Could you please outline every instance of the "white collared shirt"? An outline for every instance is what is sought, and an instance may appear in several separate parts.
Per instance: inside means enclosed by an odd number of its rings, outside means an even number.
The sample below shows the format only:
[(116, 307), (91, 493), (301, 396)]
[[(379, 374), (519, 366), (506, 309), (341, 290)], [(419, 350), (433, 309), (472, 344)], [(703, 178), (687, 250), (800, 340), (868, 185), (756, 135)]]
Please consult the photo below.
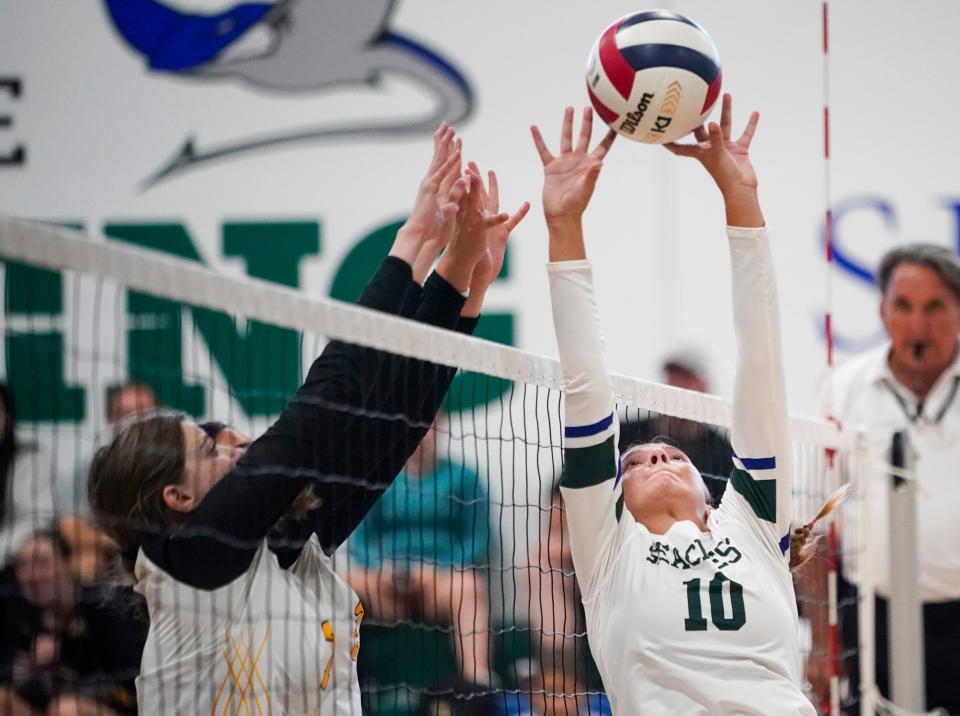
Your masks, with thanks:
[[(906, 430), (915, 456), (915, 468), (919, 481), (917, 511), (918, 551), (921, 599), (926, 602), (940, 602), (960, 599), (960, 463), (960, 355), (941, 375), (921, 405), (912, 392), (897, 381), (887, 363), (891, 345), (887, 343), (878, 348), (855, 357), (837, 369), (834, 375), (835, 416), (845, 427), (863, 429), (869, 432), (870, 459), (866, 509), (871, 518), (871, 537), (877, 549), (878, 563), (874, 566), (878, 591), (882, 596), (889, 593), (889, 568), (888, 490), (883, 482), (886, 477), (877, 466), (889, 463), (890, 433)], [(857, 582), (857, 549), (848, 539), (843, 551), (845, 577)], [(849, 506), (844, 511), (847, 533), (858, 539), (856, 510)], [(826, 411), (824, 398), (820, 406)]]

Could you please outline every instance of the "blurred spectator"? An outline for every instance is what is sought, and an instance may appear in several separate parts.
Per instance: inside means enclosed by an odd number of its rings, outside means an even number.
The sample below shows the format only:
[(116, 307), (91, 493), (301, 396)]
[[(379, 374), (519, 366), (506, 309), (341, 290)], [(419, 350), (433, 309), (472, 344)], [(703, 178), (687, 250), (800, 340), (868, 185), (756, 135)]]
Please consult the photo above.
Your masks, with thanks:
[[(923, 603), (927, 709), (943, 708), (960, 715), (960, 523), (956, 518), (960, 449), (960, 258), (946, 247), (920, 244), (893, 249), (882, 258), (878, 274), (881, 319), (889, 340), (877, 348), (856, 356), (833, 373), (833, 401), (828, 401), (829, 386), (824, 386), (820, 401), (821, 412), (850, 426), (869, 429), (870, 464), (889, 464), (891, 433), (905, 430), (916, 457), (914, 468), (919, 484), (916, 508), (920, 597)], [(888, 568), (889, 542), (897, 535), (888, 533), (888, 477), (882, 469), (864, 483), (873, 486), (863, 497), (872, 526), (871, 537), (881, 561), (872, 567), (879, 595), (875, 605), (876, 679), (882, 694), (889, 697), (887, 599), (890, 582)], [(797, 585), (812, 598), (806, 609), (816, 644), (825, 644), (827, 624), (823, 595), (827, 593), (825, 569), (821, 568)], [(845, 659), (845, 674), (850, 680), (850, 694), (858, 695), (857, 622), (855, 609), (841, 608), (842, 650), (853, 657)], [(840, 584), (840, 605), (855, 605), (859, 567), (854, 549), (845, 549)], [(808, 665), (808, 677), (821, 701), (827, 697), (830, 665), (822, 650), (814, 653)], [(858, 539), (855, 509), (844, 511), (844, 531)]]
[(134, 612), (107, 605), (102, 595), (79, 586), (68, 566), (70, 548), (58, 532), (42, 530), (29, 537), (17, 553), (12, 586), (8, 583), (0, 594), (0, 714), (14, 716), (39, 714), (108, 716), (136, 713), (135, 678), (138, 672), (146, 629), (137, 624)]
[(573, 716), (584, 712), (601, 716), (612, 713), (605, 695), (597, 693), (601, 681), (593, 668), (586, 633), (586, 619), (575, 577), (559, 487), (552, 491), (550, 509), (546, 512), (547, 525), (545, 538), (531, 556), (529, 595), (530, 612), (529, 619), (534, 641), (534, 655), (539, 662), (539, 672), (532, 673), (529, 685), (535, 713), (539, 716)]
[[(160, 406), (153, 390), (145, 384), (134, 381), (110, 385), (105, 391), (105, 418), (110, 430), (121, 420), (137, 413), (153, 410)], [(91, 515), (87, 497), (87, 478), (93, 450), (88, 450), (80, 453), (75, 464), (73, 479), (74, 484), (72, 498), (61, 510), (63, 514), (72, 514), (80, 516), (86, 520)]]
[(128, 416), (156, 409), (159, 405), (155, 392), (146, 384), (134, 381), (130, 381), (125, 383), (117, 384), (108, 387), (106, 396), (107, 406), (107, 412), (106, 417), (109, 424), (113, 425)]
[(392, 625), (403, 622), (418, 621), (452, 627), (456, 660), (465, 684), (488, 686), (491, 682), (489, 639), (489, 608), (486, 579), (482, 572), (486, 568), (489, 533), (489, 506), (487, 494), (477, 475), (466, 466), (437, 455), (437, 426), (435, 422), (395, 482), (378, 501), (349, 541), (350, 566), (347, 578), (367, 608), (366, 623)]
[[(640, 419), (635, 411), (628, 411), (625, 420), (621, 420), (619, 447), (622, 454), (632, 444), (651, 442), (655, 437), (669, 436), (672, 442), (684, 451), (703, 474), (714, 501), (719, 501), (732, 466), (731, 460), (732, 448), (728, 440), (714, 428), (705, 423), (681, 419), (651, 412), (647, 417)], [(709, 374), (703, 357), (693, 349), (676, 352), (666, 357), (661, 364), (661, 380), (670, 386), (698, 392), (710, 393)]]
[(47, 456), (37, 445), (18, 441), (15, 432), (15, 410), (12, 395), (7, 385), (0, 383), (0, 565), (6, 565), (11, 561), (23, 542), (35, 531), (49, 526), (55, 512), (53, 486), (54, 478), (52, 465)]

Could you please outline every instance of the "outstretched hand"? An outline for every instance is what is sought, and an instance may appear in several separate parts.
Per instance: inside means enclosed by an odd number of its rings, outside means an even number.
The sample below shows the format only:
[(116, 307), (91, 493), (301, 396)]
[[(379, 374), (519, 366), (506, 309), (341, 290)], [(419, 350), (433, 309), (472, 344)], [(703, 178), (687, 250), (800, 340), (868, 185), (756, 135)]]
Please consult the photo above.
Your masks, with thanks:
[(478, 176), (468, 172), (459, 181), (466, 182), (466, 193), (459, 205), (459, 211), (456, 217), (456, 229), (436, 268), (439, 274), (458, 290), (464, 293), (470, 289), (474, 272), (477, 266), (486, 257), (488, 232), (509, 220), (510, 216), (505, 213), (489, 213), (485, 207), (482, 182)]
[(611, 129), (593, 150), (589, 152), (589, 143), (592, 132), (592, 111), (589, 107), (585, 108), (576, 147), (572, 146), (574, 108), (567, 107), (564, 114), (559, 154), (555, 156), (548, 149), (537, 126), (531, 126), (531, 134), (544, 168), (543, 209), (548, 224), (569, 221), (579, 222), (590, 200), (605, 157), (617, 135)]
[[(477, 263), (471, 283), (471, 295), (480, 290), (484, 290), (498, 277), (503, 265), (507, 242), (511, 233), (527, 214), (530, 208), (530, 202), (523, 202), (519, 208), (504, 221), (493, 226), (487, 230), (486, 251)], [(478, 166), (471, 161), (468, 165), (468, 172), (478, 180), (479, 197), (486, 215), (495, 216), (500, 214), (499, 186), (495, 171), (488, 171), (488, 186), (484, 187)]]
[(409, 217), (399, 231), (389, 255), (403, 259), (412, 266), (416, 280), (422, 282), (425, 272), (441, 249), (449, 242), (461, 203), (466, 193), (467, 181), (461, 178), (461, 143), (453, 128), (443, 122), (434, 135), (434, 152), (426, 173), (419, 186), (414, 206)]
[(759, 112), (752, 112), (746, 126), (738, 139), (732, 141), (732, 99), (730, 94), (723, 94), (720, 123), (711, 122), (706, 127), (702, 126), (694, 130), (695, 144), (668, 143), (664, 146), (676, 155), (694, 158), (701, 163), (710, 174), (723, 192), (739, 189), (756, 190), (758, 181), (749, 156), (749, 150), (759, 119)]
[(732, 98), (726, 93), (723, 97), (720, 124), (712, 122), (705, 127), (701, 126), (694, 131), (696, 144), (685, 144), (671, 143), (664, 145), (673, 154), (693, 158), (701, 163), (714, 180), (724, 197), (727, 214), (727, 223), (732, 226), (763, 226), (764, 222), (757, 198), (758, 179), (750, 159), (749, 152), (759, 119), (759, 112), (752, 112), (746, 126), (738, 139), (732, 140)]
[(426, 174), (419, 187), (414, 207), (406, 223), (410, 230), (419, 234), (426, 240), (435, 239), (448, 219), (457, 213), (458, 205), (454, 202), (448, 200), (448, 193), (452, 184), (460, 174), (461, 142), (455, 135), (455, 130), (443, 123), (434, 135), (434, 152)]

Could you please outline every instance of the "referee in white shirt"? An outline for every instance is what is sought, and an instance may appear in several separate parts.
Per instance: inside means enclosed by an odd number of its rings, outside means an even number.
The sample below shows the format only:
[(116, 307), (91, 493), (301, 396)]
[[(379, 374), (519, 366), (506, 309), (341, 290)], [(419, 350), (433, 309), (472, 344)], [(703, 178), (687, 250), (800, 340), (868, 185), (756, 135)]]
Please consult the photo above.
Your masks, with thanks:
[[(889, 433), (904, 430), (916, 453), (915, 469), (921, 486), (917, 497), (918, 562), (924, 626), (927, 708), (947, 708), (951, 714), (960, 714), (960, 518), (960, 357), (960, 258), (946, 247), (918, 244), (893, 249), (883, 257), (878, 273), (881, 318), (889, 340), (884, 345), (855, 357), (836, 371), (834, 378), (835, 416), (845, 425), (859, 425), (879, 432), (871, 447), (878, 461), (889, 462)], [(877, 683), (883, 695), (889, 696), (887, 603), (890, 579), (886, 558), (874, 566), (879, 594), (876, 611), (877, 657)], [(854, 611), (858, 567), (852, 550), (844, 550), (842, 603), (848, 605), (842, 617), (844, 650), (856, 672), (856, 615)], [(874, 525), (887, 526), (888, 490), (878, 488), (866, 496)], [(878, 555), (888, 555), (890, 536), (884, 527), (873, 530)], [(850, 693), (855, 696), (858, 690), (855, 679)]]

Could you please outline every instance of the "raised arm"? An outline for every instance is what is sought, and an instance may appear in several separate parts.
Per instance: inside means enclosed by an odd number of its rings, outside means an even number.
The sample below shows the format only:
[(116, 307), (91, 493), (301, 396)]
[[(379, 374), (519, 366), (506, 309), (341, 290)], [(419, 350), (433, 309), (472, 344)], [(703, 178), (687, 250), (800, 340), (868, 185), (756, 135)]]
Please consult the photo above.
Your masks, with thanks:
[(777, 544), (788, 533), (791, 514), (790, 456), (777, 292), (766, 229), (732, 228), (728, 229), (733, 275), (734, 313), (738, 355), (734, 399), (734, 416), (731, 439), (735, 455), (731, 483), (734, 489), (747, 500), (756, 516), (769, 525)]
[[(341, 543), (399, 471), (430, 425), (456, 371), (450, 368), (333, 341), (312, 366), (303, 385), (271, 428), (252, 444), (233, 472), (216, 485), (193, 513), (182, 531), (150, 549), (152, 558), (187, 583), (209, 588), (225, 584), (243, 572), (268, 530), (308, 483), (321, 503), (294, 534), (284, 535), (292, 548), (282, 559), (289, 562), (299, 551), (297, 542), (315, 532), (325, 547), (332, 548)], [(472, 330), (478, 315), (466, 315), (466, 293), (474, 287), (481, 298), (491, 277), (481, 267), (492, 262), (486, 231), (509, 221), (510, 216), (486, 212), (477, 177), (465, 177), (454, 182), (449, 195), (431, 201), (437, 211), (427, 213), (437, 224), (456, 220), (458, 226), (434, 274), (426, 280), (415, 308), (405, 304), (415, 280), (408, 256), (422, 253), (425, 229), (407, 231), (397, 244), (407, 241), (411, 254), (393, 251), (362, 295), (360, 305), (393, 313), (407, 313), (419, 321), (444, 328)], [(457, 152), (430, 169), (427, 179), (448, 174)], [(425, 200), (424, 183), (437, 189), (438, 182), (425, 180), (418, 195), (418, 209)], [(214, 575), (209, 565), (219, 565)]]
[(582, 228), (582, 215), (588, 204), (606, 154), (615, 136), (611, 133), (592, 151), (587, 151), (592, 129), (592, 111), (585, 109), (576, 148), (572, 143), (573, 109), (568, 107), (564, 115), (559, 156), (550, 152), (536, 126), (531, 131), (544, 168), (543, 208), (549, 235), (549, 278), (554, 321), (562, 370), (565, 402), (564, 427), (564, 467), (561, 484), (574, 564), (585, 599), (590, 600), (603, 569), (603, 563), (613, 555), (622, 503), (618, 484), (617, 425), (612, 386), (606, 367), (590, 265), (587, 260)]
[[(348, 482), (323, 486), (322, 506), (297, 525), (300, 534), (284, 536), (291, 547), (280, 558), (282, 563), (291, 562), (299, 552), (299, 545), (314, 532), (325, 549), (332, 550), (347, 538), (390, 484), (420, 441), (435, 415), (456, 372), (453, 368), (365, 350), (359, 358), (380, 362), (364, 371), (362, 389), (356, 393), (370, 400), (345, 418), (351, 427), (343, 433), (353, 442), (369, 449), (342, 452), (333, 474), (348, 478)], [(415, 210), (396, 241), (410, 244), (406, 248), (395, 246), (388, 261), (398, 259), (399, 252), (417, 256), (408, 281), (416, 287), (418, 264), (429, 267), (440, 248), (447, 247), (435, 273), (426, 280), (418, 306), (404, 305), (404, 312), (420, 321), (471, 333), (477, 325), (484, 295), (502, 268), (508, 236), (528, 212), (529, 204), (525, 203), (512, 215), (500, 214), (496, 175), (490, 171), (490, 190), (485, 189), (474, 164), (470, 174), (451, 183), (450, 160), (438, 161), (436, 155), (430, 167), (435, 180), (421, 183)], [(442, 226), (414, 220), (417, 215), (437, 217), (438, 206), (444, 216)], [(452, 152), (459, 173), (459, 144)], [(443, 208), (455, 202), (459, 210), (456, 214)], [(431, 197), (430, 192), (440, 192), (441, 198)], [(425, 213), (424, 204), (435, 207)], [(453, 132), (446, 131), (447, 143)]]
[(733, 510), (741, 506), (743, 514), (756, 521), (764, 535), (777, 547), (788, 532), (791, 513), (790, 498), (790, 458), (777, 291), (767, 232), (757, 196), (757, 178), (749, 158), (749, 147), (760, 117), (753, 112), (741, 137), (731, 140), (732, 106), (730, 95), (724, 95), (720, 123), (696, 131), (697, 145), (667, 145), (674, 154), (696, 158), (707, 169), (722, 193), (726, 212), (731, 259), (734, 319), (737, 347), (737, 363), (731, 440), (735, 455), (730, 484), (736, 496), (732, 498), (729, 488), (724, 497), (722, 509)]

